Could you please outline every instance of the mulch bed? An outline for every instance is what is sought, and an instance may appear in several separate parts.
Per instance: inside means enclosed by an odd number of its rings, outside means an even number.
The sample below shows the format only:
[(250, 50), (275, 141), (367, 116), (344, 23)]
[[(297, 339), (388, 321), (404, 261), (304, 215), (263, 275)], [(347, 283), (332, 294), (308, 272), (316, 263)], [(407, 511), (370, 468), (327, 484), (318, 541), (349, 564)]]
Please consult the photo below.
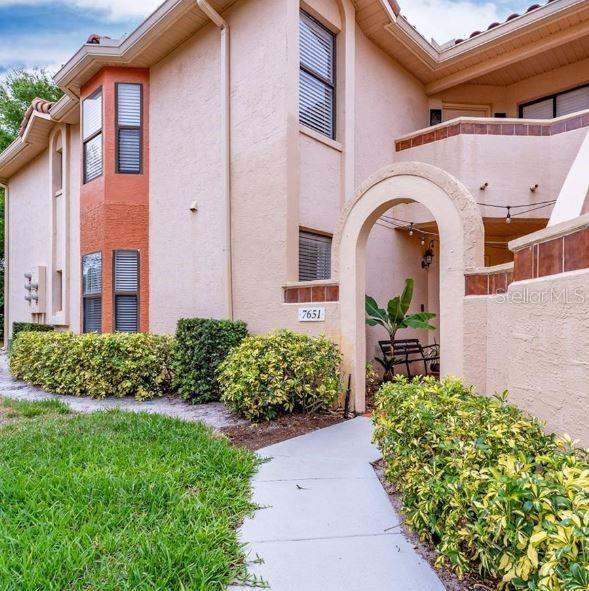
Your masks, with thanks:
[(268, 422), (254, 424), (250, 423), (241, 424), (220, 429), (221, 433), (230, 439), (233, 444), (254, 451), (264, 447), (326, 427), (339, 423), (344, 421), (342, 410), (308, 415), (299, 414), (283, 416)]
[(384, 476), (384, 462), (380, 460), (373, 465), (373, 466), (378, 477), (389, 496), (390, 501), (400, 519), (399, 527), (407, 539), (412, 543), (417, 553), (432, 566), (445, 587), (447, 591), (496, 591), (497, 585), (492, 582), (482, 580), (473, 575), (467, 575), (462, 581), (451, 571), (447, 568), (438, 569), (434, 565), (438, 555), (434, 548), (426, 542), (422, 542), (417, 534), (406, 525), (404, 517), (401, 495), (395, 489), (395, 488), (386, 482)]

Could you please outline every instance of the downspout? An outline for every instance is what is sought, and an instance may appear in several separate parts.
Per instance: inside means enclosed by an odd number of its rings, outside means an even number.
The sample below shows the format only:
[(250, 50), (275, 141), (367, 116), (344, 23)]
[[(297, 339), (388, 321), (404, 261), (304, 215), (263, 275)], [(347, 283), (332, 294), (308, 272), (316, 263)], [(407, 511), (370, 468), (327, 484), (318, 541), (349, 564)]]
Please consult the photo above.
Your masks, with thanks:
[(228, 24), (214, 8), (209, 4), (208, 0), (196, 0), (198, 6), (220, 30), (221, 36), (221, 48), (220, 52), (221, 70), (221, 99), (222, 103), (221, 114), (221, 121), (223, 141), (223, 153), (222, 157), (223, 169), (223, 188), (226, 211), (226, 237), (225, 235), (227, 286), (227, 315), (229, 319), (233, 319), (233, 285), (231, 220), (231, 148), (230, 105), (230, 32)]
[(9, 320), (8, 309), (9, 305), (8, 296), (9, 278), (8, 274), (9, 244), (9, 191), (8, 182), (0, 180), (0, 185), (4, 190), (4, 316), (3, 320), (4, 340), (4, 345), (6, 349), (8, 348), (9, 330)]

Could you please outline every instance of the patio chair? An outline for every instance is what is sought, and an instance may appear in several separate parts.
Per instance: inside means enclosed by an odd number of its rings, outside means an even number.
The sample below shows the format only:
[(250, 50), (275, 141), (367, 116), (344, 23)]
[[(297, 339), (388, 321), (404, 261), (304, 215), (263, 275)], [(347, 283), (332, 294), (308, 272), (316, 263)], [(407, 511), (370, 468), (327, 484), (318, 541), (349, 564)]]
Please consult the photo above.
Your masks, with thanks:
[[(399, 365), (405, 365), (408, 379), (417, 375), (428, 375), (439, 376), (439, 345), (435, 344), (434, 345), (422, 346), (418, 339), (400, 339), (394, 341), (392, 348), (390, 340), (385, 340), (379, 341), (379, 345), (384, 357), (394, 359), (393, 368)], [(412, 371), (414, 364), (423, 365), (423, 373), (415, 372)]]

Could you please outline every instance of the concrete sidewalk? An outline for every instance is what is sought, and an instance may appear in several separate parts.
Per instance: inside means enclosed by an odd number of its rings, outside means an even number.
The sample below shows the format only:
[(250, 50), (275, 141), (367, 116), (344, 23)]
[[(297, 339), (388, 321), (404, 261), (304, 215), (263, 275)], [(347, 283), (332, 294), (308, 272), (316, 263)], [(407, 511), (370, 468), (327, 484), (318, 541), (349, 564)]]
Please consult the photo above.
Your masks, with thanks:
[[(379, 458), (379, 452), (371, 442), (372, 424), (366, 417), (355, 419), (262, 449), (260, 455), (274, 458), (263, 465), (253, 481), (255, 502), (262, 507), (253, 518), (245, 522), (240, 533), (242, 541), (248, 544), (250, 574), (267, 581), (272, 591), (442, 591), (444, 587), (429, 564), (419, 557), (398, 526), (400, 521), (370, 463)], [(234, 591), (247, 588), (233, 587)]]

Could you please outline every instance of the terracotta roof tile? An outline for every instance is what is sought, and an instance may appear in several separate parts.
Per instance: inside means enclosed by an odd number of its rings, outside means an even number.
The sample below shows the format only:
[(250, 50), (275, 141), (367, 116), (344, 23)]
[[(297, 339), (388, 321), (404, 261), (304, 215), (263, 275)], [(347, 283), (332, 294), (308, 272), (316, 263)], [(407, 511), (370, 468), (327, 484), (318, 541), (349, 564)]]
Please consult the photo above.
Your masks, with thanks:
[(22, 136), (25, 130), (32, 115), (34, 111), (46, 114), (50, 112), (50, 110), (54, 103), (37, 97), (31, 103), (26, 112), (22, 122), (18, 133)]
[[(490, 24), (486, 30), (490, 30), (521, 16), (519, 13), (513, 13), (507, 17), (504, 23), (494, 22)], [(527, 8), (524, 14), (526, 14), (542, 7), (542, 4), (534, 4)], [(469, 35), (468, 39), (473, 38), (481, 34), (481, 31), (475, 31)], [(456, 39), (454, 42), (455, 45), (462, 43), (467, 39)], [(547, 0), (546, 5), (552, 2), (555, 0)]]

